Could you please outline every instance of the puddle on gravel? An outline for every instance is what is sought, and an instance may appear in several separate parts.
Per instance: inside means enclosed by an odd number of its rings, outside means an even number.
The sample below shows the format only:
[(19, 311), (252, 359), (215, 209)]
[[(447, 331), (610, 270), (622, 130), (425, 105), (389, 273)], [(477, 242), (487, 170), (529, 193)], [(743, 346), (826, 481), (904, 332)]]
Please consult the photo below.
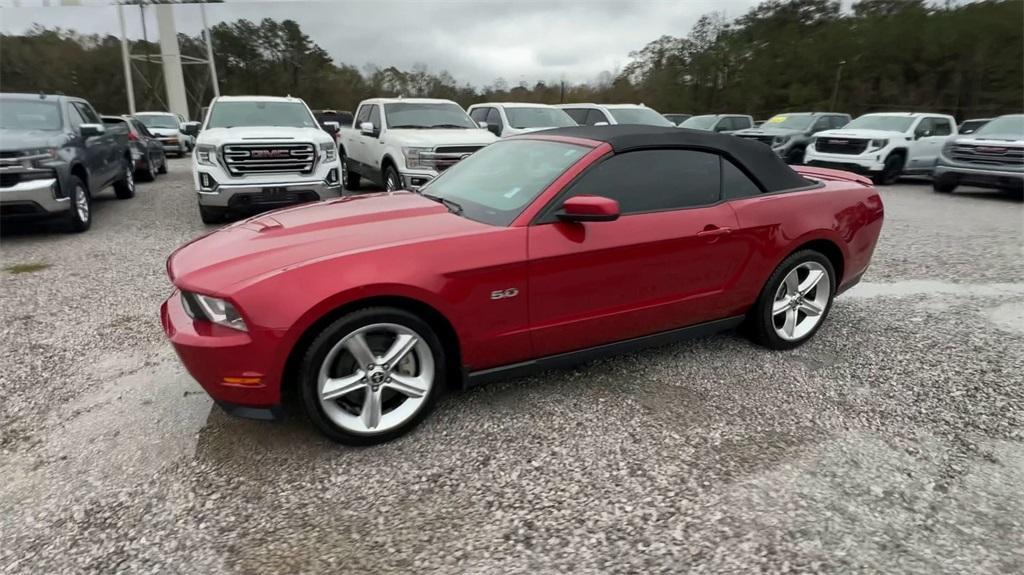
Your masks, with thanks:
[(987, 313), (988, 319), (998, 327), (1002, 329), (1020, 334), (1024, 334), (1024, 302), (1017, 302), (1013, 303), (1006, 303), (991, 309)]
[(897, 297), (917, 295), (960, 295), (972, 297), (991, 297), (1009, 295), (1024, 295), (1024, 284), (1005, 283), (961, 284), (931, 280), (909, 280), (893, 283), (879, 283), (863, 282), (852, 288), (840, 297), (858, 299), (877, 297)]

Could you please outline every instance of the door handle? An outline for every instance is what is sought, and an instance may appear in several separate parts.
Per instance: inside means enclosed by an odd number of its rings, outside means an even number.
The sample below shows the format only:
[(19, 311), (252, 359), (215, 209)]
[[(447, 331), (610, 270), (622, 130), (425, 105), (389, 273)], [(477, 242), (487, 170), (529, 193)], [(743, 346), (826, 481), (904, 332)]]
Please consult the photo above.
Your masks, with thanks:
[(728, 234), (732, 232), (732, 229), (728, 227), (719, 227), (712, 225), (708, 225), (701, 231), (696, 234), (699, 237), (712, 238)]

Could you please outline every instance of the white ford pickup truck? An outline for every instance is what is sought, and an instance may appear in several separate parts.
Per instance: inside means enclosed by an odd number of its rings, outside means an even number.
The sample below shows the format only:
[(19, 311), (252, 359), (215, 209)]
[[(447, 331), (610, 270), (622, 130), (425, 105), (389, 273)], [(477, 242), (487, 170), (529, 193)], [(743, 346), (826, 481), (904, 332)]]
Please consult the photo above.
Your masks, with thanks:
[(213, 99), (202, 130), (197, 138), (193, 159), (193, 176), (201, 218), (204, 223), (217, 223), (230, 213), (246, 213), (341, 196), (341, 166), (333, 137), (322, 129), (302, 99), (258, 96), (223, 96)]
[(418, 189), (449, 167), (481, 148), (497, 140), (495, 136), (472, 120), (458, 104), (450, 100), (409, 98), (376, 98), (360, 102), (352, 127), (342, 127), (339, 148), (345, 169), (343, 177), (345, 189), (355, 190), (359, 188), (361, 178), (366, 178), (388, 190), (405, 189)]

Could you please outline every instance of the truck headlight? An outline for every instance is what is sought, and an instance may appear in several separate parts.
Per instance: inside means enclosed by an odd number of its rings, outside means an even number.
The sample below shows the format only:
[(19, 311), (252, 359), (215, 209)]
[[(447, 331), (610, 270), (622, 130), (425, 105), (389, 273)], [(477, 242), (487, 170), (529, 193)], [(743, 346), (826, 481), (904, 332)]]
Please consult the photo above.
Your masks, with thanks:
[(202, 144), (195, 147), (195, 156), (199, 164), (203, 165), (212, 166), (216, 166), (216, 150), (215, 146), (204, 144)]
[(337, 157), (337, 148), (335, 142), (324, 142), (320, 144), (320, 149), (323, 154), (323, 161), (328, 162), (334, 161)]
[(243, 319), (235, 307), (230, 303), (221, 299), (196, 293), (182, 291), (181, 295), (184, 309), (188, 315), (194, 319), (206, 321), (241, 331), (247, 331), (247, 327)]
[(874, 139), (870, 141), (871, 151), (879, 150), (887, 146), (889, 140), (885, 139)]
[(425, 169), (432, 169), (434, 166), (434, 159), (424, 156), (432, 152), (432, 148), (424, 147), (403, 147), (402, 150), (406, 160), (406, 167), (414, 169), (418, 168)]

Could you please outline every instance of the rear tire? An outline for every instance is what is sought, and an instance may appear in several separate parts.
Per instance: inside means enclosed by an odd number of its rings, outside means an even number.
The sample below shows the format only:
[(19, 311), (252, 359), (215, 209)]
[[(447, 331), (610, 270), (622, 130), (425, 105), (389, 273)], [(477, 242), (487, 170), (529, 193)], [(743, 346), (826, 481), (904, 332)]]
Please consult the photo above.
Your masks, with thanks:
[(121, 180), (115, 182), (114, 187), (115, 194), (118, 199), (129, 199), (135, 196), (135, 186), (134, 171), (130, 160), (125, 160), (122, 167), (123, 175)]
[(215, 224), (222, 223), (225, 218), (226, 211), (218, 208), (213, 208), (201, 205), (198, 205), (201, 219), (204, 224)]
[(146, 167), (139, 172), (140, 180), (150, 182), (156, 180), (156, 169), (154, 164), (154, 160), (152, 155), (148, 155), (146, 161)]
[(404, 310), (390, 307), (372, 307), (352, 312), (336, 320), (320, 332), (306, 350), (302, 360), (298, 379), (303, 407), (308, 417), (325, 436), (339, 443), (362, 446), (383, 443), (410, 431), (430, 412), (444, 387), (445, 357), (441, 343), (431, 327), (417, 316)]
[(166, 154), (162, 154), (161, 159), (160, 166), (157, 173), (162, 174), (167, 174), (168, 172), (167, 163), (167, 159)]
[(834, 269), (829, 259), (815, 250), (802, 250), (789, 256), (780, 264), (769, 278), (748, 317), (750, 338), (757, 344), (776, 350), (792, 349), (801, 345), (810, 339), (823, 324), (831, 308), (837, 284)]
[(902, 153), (898, 152), (892, 152), (886, 159), (884, 163), (883, 170), (879, 173), (872, 175), (872, 181), (877, 185), (890, 185), (896, 182), (903, 170), (905, 159)]

